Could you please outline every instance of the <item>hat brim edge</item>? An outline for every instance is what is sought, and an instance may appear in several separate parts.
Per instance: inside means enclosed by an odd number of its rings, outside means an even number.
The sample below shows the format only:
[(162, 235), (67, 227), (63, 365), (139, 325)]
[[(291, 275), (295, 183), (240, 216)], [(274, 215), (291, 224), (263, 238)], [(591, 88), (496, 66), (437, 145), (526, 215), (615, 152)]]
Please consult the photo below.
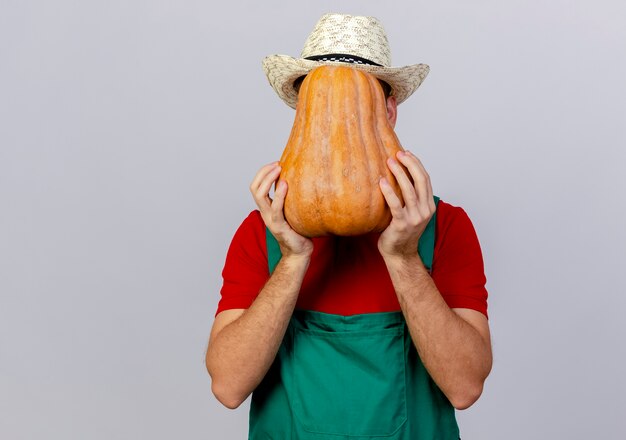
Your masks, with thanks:
[(390, 67), (327, 61), (315, 61), (284, 55), (276, 54), (265, 57), (262, 61), (263, 69), (271, 86), (282, 100), (291, 107), (295, 109), (297, 104), (297, 95), (292, 83), (299, 77), (307, 74), (313, 69), (322, 65), (345, 65), (365, 71), (390, 84), (398, 104), (402, 103), (416, 91), (429, 73), (430, 67), (426, 64), (422, 63), (399, 67)]

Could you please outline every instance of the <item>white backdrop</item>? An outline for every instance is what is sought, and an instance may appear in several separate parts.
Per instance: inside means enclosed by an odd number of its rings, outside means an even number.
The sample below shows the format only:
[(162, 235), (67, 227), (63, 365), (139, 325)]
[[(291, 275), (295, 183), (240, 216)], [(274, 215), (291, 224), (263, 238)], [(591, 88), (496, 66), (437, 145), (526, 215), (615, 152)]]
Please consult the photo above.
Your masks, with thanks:
[(625, 182), (622, 170), (626, 161), (626, 5), (620, 1), (479, 1), (403, 2), (347, 1), (288, 2), (124, 1), (3, 1), (0, 6), (0, 439), (245, 439), (248, 401), (234, 412), (223, 407), (212, 396), (203, 358), (221, 287), (221, 271), (231, 235), (254, 205), (247, 188), (258, 167), (281, 156), (295, 113), (277, 98), (261, 71), (261, 58), (272, 53), (297, 55), (315, 22), (326, 11), (378, 16), (388, 31), (395, 66), (425, 62), (432, 72), (414, 96), (400, 106), (397, 132), (402, 144), (419, 155), (431, 176), (436, 195), (468, 211), (481, 241), (487, 273), (495, 365), (479, 402), (458, 414), (462, 439), (620, 439), (624, 437), (626, 340), (622, 317), (626, 301)]

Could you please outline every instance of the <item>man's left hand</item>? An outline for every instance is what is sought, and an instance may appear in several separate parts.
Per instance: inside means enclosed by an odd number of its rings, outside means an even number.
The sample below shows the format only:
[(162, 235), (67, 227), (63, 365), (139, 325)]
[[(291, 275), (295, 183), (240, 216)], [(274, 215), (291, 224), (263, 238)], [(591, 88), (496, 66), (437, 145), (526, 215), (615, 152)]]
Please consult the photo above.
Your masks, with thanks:
[[(386, 178), (381, 178), (379, 184), (381, 190), (391, 211), (392, 219), (389, 225), (380, 236), (378, 243), (379, 251), (383, 257), (414, 257), (417, 253), (419, 239), (424, 231), (436, 209), (433, 197), (433, 192), (429, 176), (419, 159), (409, 151), (399, 151), (396, 156), (397, 160), (393, 158), (387, 159), (387, 164), (399, 184), (404, 205)], [(413, 182), (409, 178), (400, 164), (404, 165), (409, 172)]]

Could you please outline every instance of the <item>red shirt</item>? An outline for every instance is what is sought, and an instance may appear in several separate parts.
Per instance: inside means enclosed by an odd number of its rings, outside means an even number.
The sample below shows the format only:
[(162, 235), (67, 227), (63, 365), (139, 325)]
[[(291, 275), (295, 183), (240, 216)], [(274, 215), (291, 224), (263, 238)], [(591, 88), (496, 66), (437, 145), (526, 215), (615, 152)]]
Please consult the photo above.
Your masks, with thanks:
[[(397, 311), (401, 309), (385, 264), (377, 248), (378, 232), (355, 237), (338, 237), (334, 236), (313, 238), (314, 248), (310, 263), (301, 288), (296, 308), (343, 315)], [(438, 205), (435, 229), (435, 245), (433, 257), (432, 278), (439, 291), (450, 308), (470, 308), (481, 312), (487, 316), (487, 293), (482, 255), (478, 239), (471, 221), (464, 210), (440, 200)], [(226, 309), (245, 309), (251, 305), (269, 277), (265, 232), (265, 226), (259, 211), (255, 210), (245, 219), (236, 232), (229, 248), (222, 274), (224, 281), (216, 315)]]

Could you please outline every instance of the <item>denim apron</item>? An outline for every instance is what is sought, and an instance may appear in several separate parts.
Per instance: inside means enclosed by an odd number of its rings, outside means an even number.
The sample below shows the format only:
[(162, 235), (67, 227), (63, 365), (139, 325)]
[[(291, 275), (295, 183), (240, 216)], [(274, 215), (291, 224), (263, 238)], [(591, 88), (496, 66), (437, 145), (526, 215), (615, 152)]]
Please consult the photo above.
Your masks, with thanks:
[[(454, 408), (426, 371), (413, 343), (402, 311), (361, 314), (347, 316), (295, 309), (275, 360), (263, 380), (252, 394), (249, 418), (249, 440), (456, 440), (460, 438)], [(425, 266), (431, 271), (435, 236), (436, 212), (419, 240), (418, 250)], [(278, 243), (266, 228), (269, 272), (273, 271), (281, 256)], [(440, 199), (434, 196), (436, 206)]]

